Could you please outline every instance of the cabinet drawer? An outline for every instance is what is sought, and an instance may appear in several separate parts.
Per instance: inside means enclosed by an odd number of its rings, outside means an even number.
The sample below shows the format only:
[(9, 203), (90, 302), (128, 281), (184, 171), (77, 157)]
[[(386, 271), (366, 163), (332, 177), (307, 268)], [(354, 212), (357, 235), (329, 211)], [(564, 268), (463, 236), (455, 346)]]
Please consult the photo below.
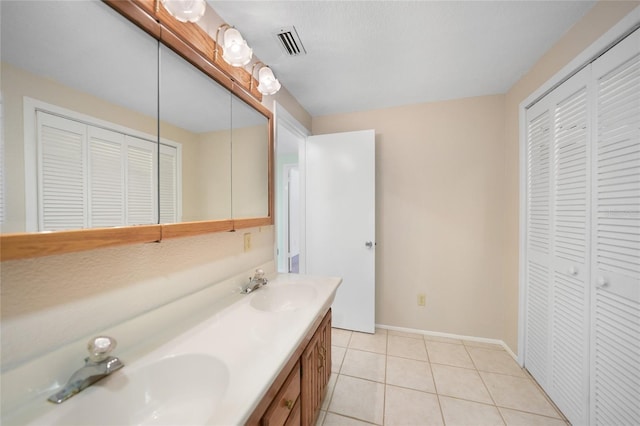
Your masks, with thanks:
[[(263, 426), (277, 426), (295, 424), (288, 421), (290, 415), (295, 416), (296, 411), (299, 415), (300, 405), (298, 401), (300, 393), (300, 363), (298, 362), (269, 407), (262, 419)], [(295, 420), (293, 416), (291, 420)]]

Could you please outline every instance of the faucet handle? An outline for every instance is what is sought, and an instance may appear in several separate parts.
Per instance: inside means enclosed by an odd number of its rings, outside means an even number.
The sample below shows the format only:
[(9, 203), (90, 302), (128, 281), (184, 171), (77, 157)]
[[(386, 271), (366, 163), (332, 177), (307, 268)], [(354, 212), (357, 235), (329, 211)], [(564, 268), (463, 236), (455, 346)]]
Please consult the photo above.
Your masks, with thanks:
[(107, 336), (98, 336), (93, 338), (89, 341), (87, 346), (89, 353), (89, 359), (94, 362), (99, 362), (103, 361), (107, 358), (113, 349), (117, 346), (117, 342), (114, 338)]
[(259, 279), (263, 279), (264, 277), (264, 273), (263, 269), (256, 269), (254, 277), (254, 279), (258, 280)]

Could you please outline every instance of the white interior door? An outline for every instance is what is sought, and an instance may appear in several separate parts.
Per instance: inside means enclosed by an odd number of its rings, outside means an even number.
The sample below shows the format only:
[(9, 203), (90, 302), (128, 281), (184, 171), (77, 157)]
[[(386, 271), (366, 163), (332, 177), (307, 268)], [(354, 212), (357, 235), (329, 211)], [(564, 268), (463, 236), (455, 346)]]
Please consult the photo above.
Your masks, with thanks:
[(371, 333), (375, 332), (375, 130), (361, 131), (308, 137), (306, 143), (305, 179), (306, 193), (305, 215), (306, 219), (306, 273), (313, 275), (341, 276), (343, 281), (337, 292), (333, 307), (333, 326), (340, 328)]

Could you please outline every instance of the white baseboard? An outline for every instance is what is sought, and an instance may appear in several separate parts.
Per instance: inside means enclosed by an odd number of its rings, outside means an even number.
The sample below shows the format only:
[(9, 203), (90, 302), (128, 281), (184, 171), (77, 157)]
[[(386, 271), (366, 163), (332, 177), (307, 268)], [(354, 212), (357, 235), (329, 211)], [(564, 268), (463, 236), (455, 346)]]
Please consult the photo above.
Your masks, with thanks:
[(481, 337), (461, 335), (448, 333), (424, 330), (402, 327), (392, 326), (381, 324), (376, 324), (376, 328), (409, 333), (419, 334), (423, 335), (441, 337), (485, 343), (494, 344), (501, 346), (517, 363), (518, 361), (518, 356), (508, 347), (504, 341), (497, 339), (485, 338)]

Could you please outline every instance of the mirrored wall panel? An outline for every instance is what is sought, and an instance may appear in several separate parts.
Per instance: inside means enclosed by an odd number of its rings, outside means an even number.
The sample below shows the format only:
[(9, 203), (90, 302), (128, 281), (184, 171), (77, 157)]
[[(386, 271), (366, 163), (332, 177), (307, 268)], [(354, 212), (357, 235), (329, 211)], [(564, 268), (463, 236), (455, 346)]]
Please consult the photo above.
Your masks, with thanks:
[(231, 132), (232, 148), (232, 217), (236, 219), (264, 217), (269, 216), (269, 124), (266, 117), (239, 98), (234, 96), (232, 103), (232, 128)]
[(1, 91), (4, 124), (4, 161), (1, 167), (4, 181), (2, 233), (49, 231), (159, 223), (158, 203), (158, 42), (100, 1), (0, 1), (1, 28)]
[(168, 223), (231, 219), (231, 103), (232, 93), (165, 46), (160, 47), (160, 135), (161, 139), (160, 156), (160, 223)]

